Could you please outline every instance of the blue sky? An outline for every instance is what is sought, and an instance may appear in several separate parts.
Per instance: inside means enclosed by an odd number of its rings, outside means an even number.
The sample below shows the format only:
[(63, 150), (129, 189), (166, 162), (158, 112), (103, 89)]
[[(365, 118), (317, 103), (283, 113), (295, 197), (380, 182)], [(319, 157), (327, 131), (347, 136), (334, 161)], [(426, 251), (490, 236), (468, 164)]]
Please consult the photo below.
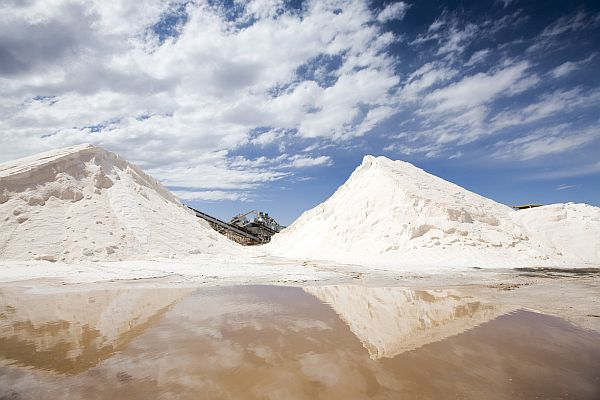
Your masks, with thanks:
[(225, 219), (247, 209), (265, 209), (287, 225), (303, 211), (325, 200), (349, 175), (367, 153), (407, 161), (466, 188), (506, 204), (530, 202), (550, 203), (572, 201), (600, 204), (600, 2), (528, 1), (395, 2), (391, 1), (165, 1), (154, 0), (101, 2), (64, 0), (42, 1), (4, 1), (0, 7), (3, 28), (0, 35), (0, 162), (57, 147), (90, 141), (116, 152), (143, 167), (190, 204)]

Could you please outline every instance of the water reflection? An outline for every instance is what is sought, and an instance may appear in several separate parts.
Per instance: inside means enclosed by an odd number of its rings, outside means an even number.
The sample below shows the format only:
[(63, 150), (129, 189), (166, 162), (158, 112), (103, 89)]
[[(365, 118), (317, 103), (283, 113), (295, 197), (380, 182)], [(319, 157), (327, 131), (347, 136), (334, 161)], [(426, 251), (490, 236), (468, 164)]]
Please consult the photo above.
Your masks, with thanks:
[(568, 398), (595, 399), (600, 395), (600, 335), (579, 330), (558, 318), (522, 311), (494, 317), (503, 311), (500, 306), (487, 304), (453, 290), (416, 290), (405, 288), (368, 288), (360, 286), (333, 286), (302, 288), (263, 286), (242, 286), (198, 289), (125, 289), (35, 294), (5, 288), (0, 294), (0, 361), (0, 398), (28, 399), (51, 398), (138, 399), (159, 398), (170, 399), (317, 399), (462, 398), (467, 399)]
[(358, 337), (373, 359), (384, 357), (390, 357), (457, 334), (497, 317), (508, 310), (497, 305), (483, 303), (479, 300), (462, 294), (455, 290), (413, 290), (408, 288), (386, 287), (369, 287), (354, 285), (307, 287), (306, 291), (331, 306), (336, 313), (346, 322), (353, 333)]
[(117, 289), (76, 292), (70, 291), (29, 294), (17, 289), (5, 289), (0, 291), (0, 358), (22, 365), (63, 373), (75, 374), (85, 370), (108, 358), (154, 323), (176, 302), (191, 291), (189, 290), (173, 289)]

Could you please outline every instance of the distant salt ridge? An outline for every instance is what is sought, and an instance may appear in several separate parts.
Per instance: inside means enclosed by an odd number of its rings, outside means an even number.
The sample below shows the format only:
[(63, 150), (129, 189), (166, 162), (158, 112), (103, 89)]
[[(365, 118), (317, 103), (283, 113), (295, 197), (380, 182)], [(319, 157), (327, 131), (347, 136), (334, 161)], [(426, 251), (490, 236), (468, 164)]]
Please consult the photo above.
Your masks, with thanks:
[(533, 235), (512, 217), (512, 209), (426, 172), (409, 163), (368, 155), (345, 183), (326, 201), (301, 215), (293, 224), (275, 236), (266, 248), (275, 255), (377, 266), (392, 266), (400, 268), (423, 267), (501, 267), (565, 265), (566, 261), (556, 249)]
[(9, 162), (0, 165), (0, 243), (0, 260), (28, 260), (33, 259), (70, 262), (89, 260), (143, 259), (161, 257), (180, 257), (192, 254), (237, 251), (238, 247), (197, 218), (173, 195), (157, 181), (135, 166), (115, 154), (98, 147), (86, 144), (51, 151)]
[(600, 267), (600, 208), (586, 204), (566, 203), (560, 203), (518, 211), (512, 214), (514, 220), (525, 228), (530, 235), (537, 237), (565, 257), (571, 260), (571, 264), (581, 267)]

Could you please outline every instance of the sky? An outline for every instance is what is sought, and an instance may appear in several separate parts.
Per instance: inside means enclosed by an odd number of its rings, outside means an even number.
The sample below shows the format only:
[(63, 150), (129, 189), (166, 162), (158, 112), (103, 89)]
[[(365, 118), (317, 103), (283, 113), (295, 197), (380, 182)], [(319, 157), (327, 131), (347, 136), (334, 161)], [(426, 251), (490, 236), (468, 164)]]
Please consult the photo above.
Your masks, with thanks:
[(226, 220), (244, 210), (264, 209), (285, 225), (330, 196), (369, 153), (407, 161), (458, 185), (505, 204), (579, 202), (600, 205), (600, 1), (425, 1), (175, 0), (99, 1), (55, 0), (1, 0), (0, 13), (0, 162), (79, 143), (91, 143), (115, 152), (149, 172), (188, 204)]

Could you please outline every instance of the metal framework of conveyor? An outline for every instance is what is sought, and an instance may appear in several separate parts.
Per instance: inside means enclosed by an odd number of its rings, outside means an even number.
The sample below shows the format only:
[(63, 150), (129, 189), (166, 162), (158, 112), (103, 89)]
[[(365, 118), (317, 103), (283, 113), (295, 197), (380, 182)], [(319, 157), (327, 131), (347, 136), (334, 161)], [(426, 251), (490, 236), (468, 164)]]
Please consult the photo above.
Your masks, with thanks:
[(245, 238), (249, 240), (253, 244), (258, 244), (263, 242), (259, 237), (251, 233), (240, 228), (220, 220), (193, 208), (188, 206), (191, 210), (195, 212), (196, 216), (205, 220), (211, 224), (215, 229), (219, 231), (216, 227), (218, 227), (226, 231), (232, 232)]

